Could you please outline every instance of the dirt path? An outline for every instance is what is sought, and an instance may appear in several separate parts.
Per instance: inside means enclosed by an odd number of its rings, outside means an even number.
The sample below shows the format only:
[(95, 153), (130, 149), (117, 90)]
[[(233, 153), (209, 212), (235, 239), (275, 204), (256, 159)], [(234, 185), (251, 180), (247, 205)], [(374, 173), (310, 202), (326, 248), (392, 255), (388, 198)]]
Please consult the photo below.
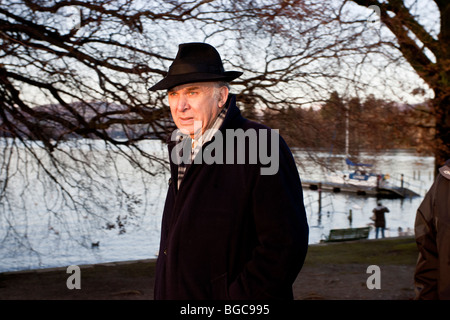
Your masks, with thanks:
[[(88, 300), (153, 300), (153, 270), (154, 263), (149, 261), (142, 262), (106, 264), (82, 267), (81, 272), (81, 289), (69, 290), (66, 285), (66, 281), (71, 274), (66, 273), (66, 269), (61, 268), (50, 271), (43, 270), (39, 271), (0, 274), (0, 300), (55, 300), (75, 300), (79, 299)], [(327, 300), (407, 300), (412, 299), (414, 295), (412, 277), (414, 270), (413, 266), (395, 265), (380, 266), (380, 277), (381, 289), (368, 289), (366, 283), (369, 276), (366, 265), (356, 264), (334, 264), (336, 265), (305, 266), (298, 277), (294, 285), (294, 296), (296, 300), (322, 299)]]
[(367, 282), (372, 273), (367, 273), (367, 265), (355, 264), (340, 264), (336, 265), (328, 265), (311, 267), (305, 266), (301, 272), (294, 285), (294, 296), (296, 300), (318, 299), (333, 300), (409, 300), (414, 297), (413, 276), (414, 266), (404, 265), (392, 265), (380, 266), (380, 289), (368, 289)]

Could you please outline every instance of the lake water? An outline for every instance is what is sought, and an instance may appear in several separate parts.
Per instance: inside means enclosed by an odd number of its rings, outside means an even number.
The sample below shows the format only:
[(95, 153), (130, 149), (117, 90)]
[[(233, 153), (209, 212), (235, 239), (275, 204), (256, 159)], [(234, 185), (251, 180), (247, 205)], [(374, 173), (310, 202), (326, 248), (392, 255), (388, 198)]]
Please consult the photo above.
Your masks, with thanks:
[[(411, 151), (395, 150), (374, 156), (362, 153), (359, 160), (364, 163), (372, 163), (378, 172), (389, 175), (388, 181), (394, 185), (400, 186), (403, 178), (403, 185), (420, 195), (416, 197), (401, 199), (378, 199), (374, 197), (360, 196), (353, 194), (322, 192), (321, 197), (321, 205), (319, 209), (319, 191), (304, 190), (304, 196), (310, 228), (310, 243), (317, 243), (328, 235), (330, 229), (356, 227), (363, 227), (371, 224), (372, 209), (377, 206), (377, 201), (381, 201), (390, 211), (386, 216), (387, 226), (385, 234), (388, 238), (406, 234), (413, 235), (415, 217), (417, 209), (434, 180), (434, 157), (420, 156)], [(320, 153), (321, 165), (311, 159), (307, 152), (295, 152), (298, 164), (305, 163), (307, 165), (299, 165), (299, 170), (302, 180), (325, 181), (328, 169), (345, 170), (344, 156), (333, 157), (330, 161), (329, 155)], [(376, 237), (373, 227), (369, 235), (370, 239)], [(327, 164), (329, 168), (325, 169), (323, 164)]]
[[(59, 181), (67, 191), (71, 191), (72, 197), (53, 183), (35, 163), (38, 157), (42, 162), (49, 161), (43, 153), (31, 156), (22, 148), (3, 142), (2, 148), (4, 160), (9, 159), (8, 173), (4, 164), (0, 170), (0, 183), (6, 174), (10, 175), (8, 192), (1, 197), (0, 210), (0, 272), (41, 268), (155, 258), (158, 251), (161, 218), (167, 186), (168, 172), (164, 165), (146, 158), (141, 167), (129, 160), (140, 156), (139, 152), (124, 151), (103, 145), (98, 142), (86, 141), (86, 143), (67, 144), (66, 149), (55, 156), (65, 160), (66, 165), (58, 171), (49, 171), (55, 177), (60, 177), (61, 170), (71, 171), (71, 178)], [(433, 180), (434, 158), (417, 155), (409, 151), (398, 150), (377, 155), (361, 154), (360, 160), (373, 163), (380, 172), (388, 173), (392, 182), (396, 182), (402, 173), (407, 187), (418, 193), (419, 197), (404, 199), (385, 199), (381, 202), (388, 207), (386, 237), (399, 236), (399, 228), (412, 234), (416, 211)], [(320, 209), (318, 191), (304, 190), (304, 196), (310, 230), (310, 244), (318, 243), (334, 228), (360, 227), (368, 225), (377, 200), (373, 198), (341, 193), (322, 193)], [(327, 171), (323, 168), (324, 163), (334, 170), (342, 169), (343, 158), (338, 156), (332, 158), (326, 153), (314, 152), (314, 159), (309, 152), (296, 150), (294, 153), (302, 180), (324, 181)], [(144, 141), (142, 147), (159, 157), (167, 157), (165, 146), (157, 141)], [(89, 162), (91, 166), (80, 166), (73, 158)], [(80, 185), (85, 186), (83, 191), (77, 190)], [(373, 228), (368, 238), (374, 238)], [(20, 167), (27, 163), (26, 169)], [(98, 246), (91, 246), (98, 242)]]

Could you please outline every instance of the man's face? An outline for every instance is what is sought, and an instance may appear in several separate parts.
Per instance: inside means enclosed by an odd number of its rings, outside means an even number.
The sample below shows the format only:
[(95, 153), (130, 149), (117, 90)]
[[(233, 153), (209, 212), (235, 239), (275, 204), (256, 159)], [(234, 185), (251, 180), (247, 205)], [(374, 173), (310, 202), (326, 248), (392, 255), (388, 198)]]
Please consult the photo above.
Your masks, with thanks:
[[(221, 108), (226, 101), (228, 94), (228, 87), (222, 87), (219, 88), (215, 82), (200, 82), (196, 83), (191, 83), (177, 86), (168, 90), (168, 100), (170, 107), (172, 116), (177, 127), (185, 134), (189, 134), (193, 137), (201, 132), (194, 132), (194, 122), (201, 122), (202, 133), (211, 126), (219, 113)], [(196, 123), (195, 129), (200, 129), (199, 123)]]

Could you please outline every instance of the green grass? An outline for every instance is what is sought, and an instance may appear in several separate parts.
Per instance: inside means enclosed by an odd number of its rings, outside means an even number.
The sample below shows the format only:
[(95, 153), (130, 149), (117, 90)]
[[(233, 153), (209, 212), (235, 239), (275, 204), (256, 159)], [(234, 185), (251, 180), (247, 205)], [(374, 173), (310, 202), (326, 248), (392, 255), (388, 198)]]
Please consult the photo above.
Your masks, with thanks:
[[(368, 265), (372, 264), (383, 265), (415, 265), (418, 254), (417, 246), (413, 237), (406, 238), (389, 238), (377, 240), (368, 240), (345, 242), (341, 242), (313, 245), (309, 246), (305, 264), (311, 266), (325, 264), (361, 264)], [(154, 276), (155, 261), (140, 263), (119, 264), (113, 267), (114, 271), (117, 275), (130, 276)], [(104, 266), (100, 264), (87, 269), (83, 271), (83, 276), (90, 276), (95, 277), (98, 273), (112, 269), (108, 266)]]
[(323, 264), (365, 264), (404, 265), (415, 265), (418, 254), (417, 246), (413, 237), (407, 238), (388, 238), (380, 240), (369, 240), (350, 242), (343, 242), (314, 245), (310, 245), (306, 259), (305, 264), (311, 266)]

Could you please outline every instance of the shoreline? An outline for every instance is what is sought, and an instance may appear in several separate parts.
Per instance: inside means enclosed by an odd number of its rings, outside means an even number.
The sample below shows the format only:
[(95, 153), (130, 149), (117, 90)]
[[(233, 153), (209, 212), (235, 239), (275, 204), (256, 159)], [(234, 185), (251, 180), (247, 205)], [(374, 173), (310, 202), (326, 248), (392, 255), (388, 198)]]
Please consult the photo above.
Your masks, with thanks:
[[(400, 236), (390, 237), (375, 239), (365, 239), (348, 241), (334, 242), (324, 242), (309, 244), (308, 246), (309, 248), (325, 246), (341, 245), (357, 243), (384, 241), (392, 241), (404, 239), (414, 239), (414, 236), (407, 235), (409, 236)], [(111, 267), (131, 264), (142, 263), (146, 263), (151, 264), (156, 263), (157, 257), (153, 258), (143, 259), (138, 259), (118, 261), (103, 262), (95, 263), (83, 264), (77, 265), (81, 269), (85, 269), (92, 268), (96, 266), (100, 266)], [(52, 272), (65, 271), (69, 266), (69, 265), (66, 266), (37, 268), (28, 269), (16, 270), (0, 272), (0, 275), (18, 274), (27, 273), (41, 273)]]
[[(417, 250), (414, 237), (393, 237), (391, 238), (362, 240), (343, 242), (314, 244), (310, 246), (304, 265), (293, 285), (294, 300), (411, 300), (414, 296), (413, 276), (417, 257)], [(0, 300), (153, 300), (153, 293), (156, 259), (146, 259), (93, 264), (80, 265), (81, 290), (67, 288), (71, 273), (64, 267), (5, 272), (0, 274)], [(381, 271), (381, 290), (371, 290), (367, 287), (368, 269), (372, 265), (378, 265)]]

